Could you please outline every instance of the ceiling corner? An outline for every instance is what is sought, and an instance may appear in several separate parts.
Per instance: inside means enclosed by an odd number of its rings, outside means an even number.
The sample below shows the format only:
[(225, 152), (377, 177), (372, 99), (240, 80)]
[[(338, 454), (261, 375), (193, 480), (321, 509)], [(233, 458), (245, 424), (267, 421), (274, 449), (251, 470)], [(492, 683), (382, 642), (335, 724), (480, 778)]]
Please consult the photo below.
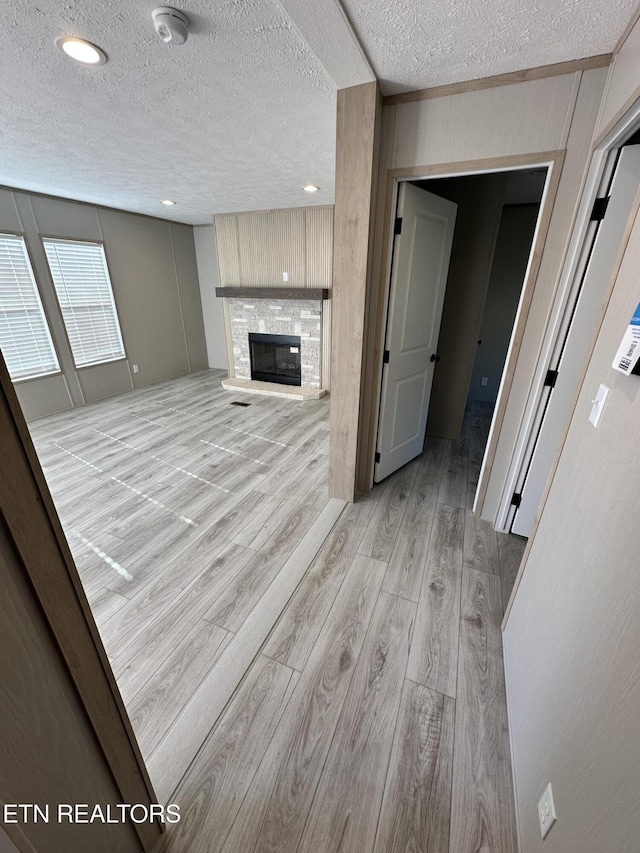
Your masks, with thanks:
[(329, 0), (322, 4), (311, 4), (306, 0), (273, 0), (273, 2), (289, 20), (292, 25), (323, 67), (338, 89), (346, 88), (364, 83), (375, 81), (376, 77), (366, 54), (339, 0)]

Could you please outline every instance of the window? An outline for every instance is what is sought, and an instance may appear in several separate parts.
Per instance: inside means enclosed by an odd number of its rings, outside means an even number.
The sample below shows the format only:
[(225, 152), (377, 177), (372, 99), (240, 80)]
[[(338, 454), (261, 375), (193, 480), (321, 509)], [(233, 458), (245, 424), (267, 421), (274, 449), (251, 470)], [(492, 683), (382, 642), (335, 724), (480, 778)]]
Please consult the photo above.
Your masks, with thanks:
[(64, 240), (43, 239), (43, 243), (76, 367), (80, 367), (123, 358), (125, 353), (104, 251), (101, 244)]
[(12, 380), (24, 379), (59, 372), (59, 366), (23, 237), (0, 233), (0, 346)]

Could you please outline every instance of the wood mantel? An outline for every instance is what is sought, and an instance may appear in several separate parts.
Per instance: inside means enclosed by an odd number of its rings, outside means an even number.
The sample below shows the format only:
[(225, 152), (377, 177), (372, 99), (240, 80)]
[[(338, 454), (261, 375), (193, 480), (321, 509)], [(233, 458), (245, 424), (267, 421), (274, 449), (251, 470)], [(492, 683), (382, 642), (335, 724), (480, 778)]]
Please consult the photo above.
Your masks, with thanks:
[(239, 298), (251, 298), (305, 300), (328, 300), (330, 292), (328, 288), (260, 287), (233, 286), (229, 287), (215, 287), (216, 297)]

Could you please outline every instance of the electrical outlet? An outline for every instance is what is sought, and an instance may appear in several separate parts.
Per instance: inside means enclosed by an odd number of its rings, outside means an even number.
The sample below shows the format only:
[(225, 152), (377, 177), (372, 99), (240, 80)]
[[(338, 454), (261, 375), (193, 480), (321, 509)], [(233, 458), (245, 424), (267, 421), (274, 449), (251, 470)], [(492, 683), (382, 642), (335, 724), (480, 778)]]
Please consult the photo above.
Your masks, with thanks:
[(132, 367), (133, 373), (136, 374), (139, 372), (139, 365), (137, 364), (133, 364)]
[(544, 839), (557, 819), (554, 803), (551, 783), (549, 783), (546, 788), (538, 804), (538, 814), (542, 839)]
[(488, 382), (488, 377), (482, 377), (481, 380), (481, 386), (487, 386)]

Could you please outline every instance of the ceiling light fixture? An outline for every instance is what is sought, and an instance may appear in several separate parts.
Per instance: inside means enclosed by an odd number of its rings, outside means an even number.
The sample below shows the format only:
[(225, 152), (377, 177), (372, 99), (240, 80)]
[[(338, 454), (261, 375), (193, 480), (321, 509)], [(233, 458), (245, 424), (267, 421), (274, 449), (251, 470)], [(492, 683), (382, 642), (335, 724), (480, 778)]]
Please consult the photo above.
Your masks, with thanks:
[(306, 192), (310, 193), (314, 193), (318, 191), (319, 187), (315, 185), (311, 184), (306, 184), (302, 189)]
[(175, 205), (175, 201), (169, 199), (165, 199), (160, 201), (160, 203), (167, 206), (171, 206)]
[(95, 66), (107, 63), (107, 56), (99, 47), (85, 40), (74, 37), (61, 37), (55, 40), (56, 46), (70, 58), (82, 64)]

